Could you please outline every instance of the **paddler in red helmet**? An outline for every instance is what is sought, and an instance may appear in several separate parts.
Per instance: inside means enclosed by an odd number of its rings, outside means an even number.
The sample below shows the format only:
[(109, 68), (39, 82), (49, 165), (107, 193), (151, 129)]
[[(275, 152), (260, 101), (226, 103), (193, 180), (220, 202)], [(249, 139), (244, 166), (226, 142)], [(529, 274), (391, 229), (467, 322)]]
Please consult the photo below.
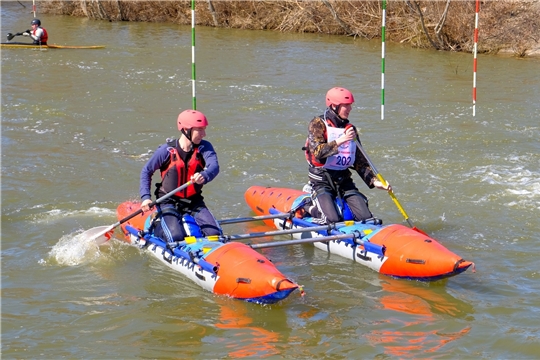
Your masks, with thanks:
[(313, 205), (308, 210), (317, 221), (325, 224), (339, 222), (344, 220), (345, 207), (337, 208), (336, 203), (346, 203), (353, 218), (346, 220), (367, 221), (372, 221), (377, 224), (383, 223), (378, 219), (374, 218), (368, 207), (368, 199), (355, 186), (350, 168), (355, 170), (369, 188), (377, 188), (391, 191), (391, 185), (385, 186), (377, 179), (368, 162), (356, 145), (355, 140), (357, 136), (355, 127), (351, 125), (348, 119), (354, 100), (354, 95), (348, 90), (341, 87), (334, 87), (326, 93), (326, 108), (323, 115), (318, 116), (311, 120), (308, 126), (308, 137), (304, 148), (306, 159), (309, 165), (308, 175), (312, 193)]
[(151, 186), (152, 176), (159, 168), (161, 175), (162, 182), (157, 184), (156, 199), (163, 196), (189, 181), (194, 183), (172, 196), (159, 205), (162, 212), (161, 220), (157, 224), (154, 230), (155, 235), (168, 242), (181, 241), (187, 236), (182, 221), (183, 214), (189, 214), (194, 218), (204, 236), (221, 235), (221, 229), (217, 221), (205, 204), (202, 194), (203, 186), (214, 179), (219, 174), (219, 165), (217, 155), (211, 143), (203, 139), (206, 135), (206, 130), (208, 123), (206, 116), (201, 111), (191, 110), (185, 110), (178, 115), (177, 124), (181, 136), (177, 139), (167, 139), (166, 143), (160, 146), (142, 169), (140, 177), (140, 194), (142, 202), (141, 207), (143, 211), (150, 211), (149, 205), (151, 201)]

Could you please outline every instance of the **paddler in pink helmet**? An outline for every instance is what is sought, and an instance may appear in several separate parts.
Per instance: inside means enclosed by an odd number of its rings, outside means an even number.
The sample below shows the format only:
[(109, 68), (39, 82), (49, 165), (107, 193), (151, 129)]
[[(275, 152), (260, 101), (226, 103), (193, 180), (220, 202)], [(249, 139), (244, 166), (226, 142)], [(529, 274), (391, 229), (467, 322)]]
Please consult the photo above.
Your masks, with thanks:
[(189, 181), (194, 182), (190, 186), (168, 198), (160, 204), (162, 215), (154, 230), (155, 235), (168, 242), (182, 241), (187, 235), (182, 222), (182, 216), (187, 213), (194, 218), (204, 236), (218, 235), (222, 233), (219, 224), (204, 202), (202, 191), (203, 186), (213, 180), (219, 173), (218, 157), (211, 143), (204, 139), (208, 122), (206, 117), (202, 112), (195, 110), (185, 110), (178, 115), (177, 124), (180, 135), (178, 139), (167, 139), (166, 143), (160, 146), (142, 169), (140, 177), (140, 194), (142, 202), (141, 207), (143, 211), (150, 211), (149, 205), (151, 201), (151, 184), (153, 172), (160, 170), (162, 183), (156, 184), (155, 197), (159, 198), (174, 190)]
[[(348, 90), (339, 86), (329, 89), (326, 95), (326, 108), (323, 114), (312, 119), (308, 126), (308, 137), (304, 148), (306, 159), (309, 165), (308, 174), (312, 192), (311, 196), (314, 204), (306, 209), (323, 224), (340, 222), (344, 220), (371, 221), (377, 225), (383, 222), (375, 218), (369, 209), (367, 197), (356, 188), (350, 169), (354, 169), (369, 188), (377, 188), (391, 191), (391, 185), (385, 186), (376, 178), (376, 174), (372, 171), (367, 160), (356, 145), (357, 134), (355, 128), (348, 120), (354, 101), (354, 95)], [(337, 208), (336, 204), (342, 204)]]

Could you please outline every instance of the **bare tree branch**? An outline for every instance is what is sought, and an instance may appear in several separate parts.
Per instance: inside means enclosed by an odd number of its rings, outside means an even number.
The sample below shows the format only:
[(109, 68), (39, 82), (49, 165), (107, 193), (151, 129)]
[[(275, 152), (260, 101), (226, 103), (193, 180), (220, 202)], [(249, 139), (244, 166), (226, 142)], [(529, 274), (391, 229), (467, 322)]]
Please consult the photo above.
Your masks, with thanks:
[(428, 39), (428, 40), (435, 49), (439, 50), (439, 46), (432, 40), (425, 25), (423, 14), (421, 9), (420, 8), (418, 1), (415, 1), (414, 4), (416, 5), (420, 18), (422, 27), (426, 36)]
[(352, 32), (348, 25), (342, 21), (339, 17), (337, 13), (332, 6), (327, 0), (322, 0), (323, 3), (328, 7), (334, 18), (338, 23), (345, 31), (348, 35), (352, 34)]
[(444, 47), (446, 47), (446, 45), (441, 33), (445, 23), (447, 16), (447, 15), (451, 0), (447, 0), (446, 6), (444, 11), (438, 23), (435, 27), (435, 29), (434, 29), (440, 44)]

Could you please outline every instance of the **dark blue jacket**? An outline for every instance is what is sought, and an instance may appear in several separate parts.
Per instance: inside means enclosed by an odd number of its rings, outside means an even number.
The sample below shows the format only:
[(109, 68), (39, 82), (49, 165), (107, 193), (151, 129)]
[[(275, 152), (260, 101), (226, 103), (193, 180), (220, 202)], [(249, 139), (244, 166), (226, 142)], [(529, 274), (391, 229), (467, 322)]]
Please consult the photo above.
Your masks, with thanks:
[[(151, 199), (151, 187), (152, 177), (155, 171), (159, 169), (166, 169), (170, 158), (169, 143), (165, 143), (159, 147), (150, 159), (142, 169), (140, 176), (140, 192), (141, 200)], [(199, 153), (202, 155), (206, 165), (205, 169), (200, 174), (205, 178), (205, 184), (213, 180), (219, 174), (219, 164), (217, 155), (211, 143), (203, 139), (198, 146)]]

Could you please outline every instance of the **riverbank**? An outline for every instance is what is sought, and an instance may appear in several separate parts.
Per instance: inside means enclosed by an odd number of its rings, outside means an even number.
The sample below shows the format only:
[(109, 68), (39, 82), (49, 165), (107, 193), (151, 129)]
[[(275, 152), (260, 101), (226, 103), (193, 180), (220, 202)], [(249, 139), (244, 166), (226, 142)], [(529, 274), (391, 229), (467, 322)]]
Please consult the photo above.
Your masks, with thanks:
[[(295, 0), (265, 1), (256, 0), (236, 1), (208, 1), (196, 1), (196, 24), (202, 26), (293, 32), (304, 32), (348, 36), (370, 39), (381, 37), (382, 3), (378, 1), (348, 1), (326, 0), (301, 1)], [(442, 0), (438, 1), (392, 1), (387, 3), (385, 35), (386, 41), (409, 44), (413, 48), (432, 48), (445, 51), (472, 52), (474, 45), (474, 35), (476, 6), (474, 1)], [(479, 14), (479, 34), (478, 53), (509, 54), (517, 57), (540, 56), (540, 0), (517, 1), (513, 0), (499, 1), (482, 1)], [(44, 13), (81, 16), (99, 20), (120, 21), (169, 22), (187, 25), (191, 25), (191, 0), (169, 1), (53, 1), (39, 1), (40, 10)]]

